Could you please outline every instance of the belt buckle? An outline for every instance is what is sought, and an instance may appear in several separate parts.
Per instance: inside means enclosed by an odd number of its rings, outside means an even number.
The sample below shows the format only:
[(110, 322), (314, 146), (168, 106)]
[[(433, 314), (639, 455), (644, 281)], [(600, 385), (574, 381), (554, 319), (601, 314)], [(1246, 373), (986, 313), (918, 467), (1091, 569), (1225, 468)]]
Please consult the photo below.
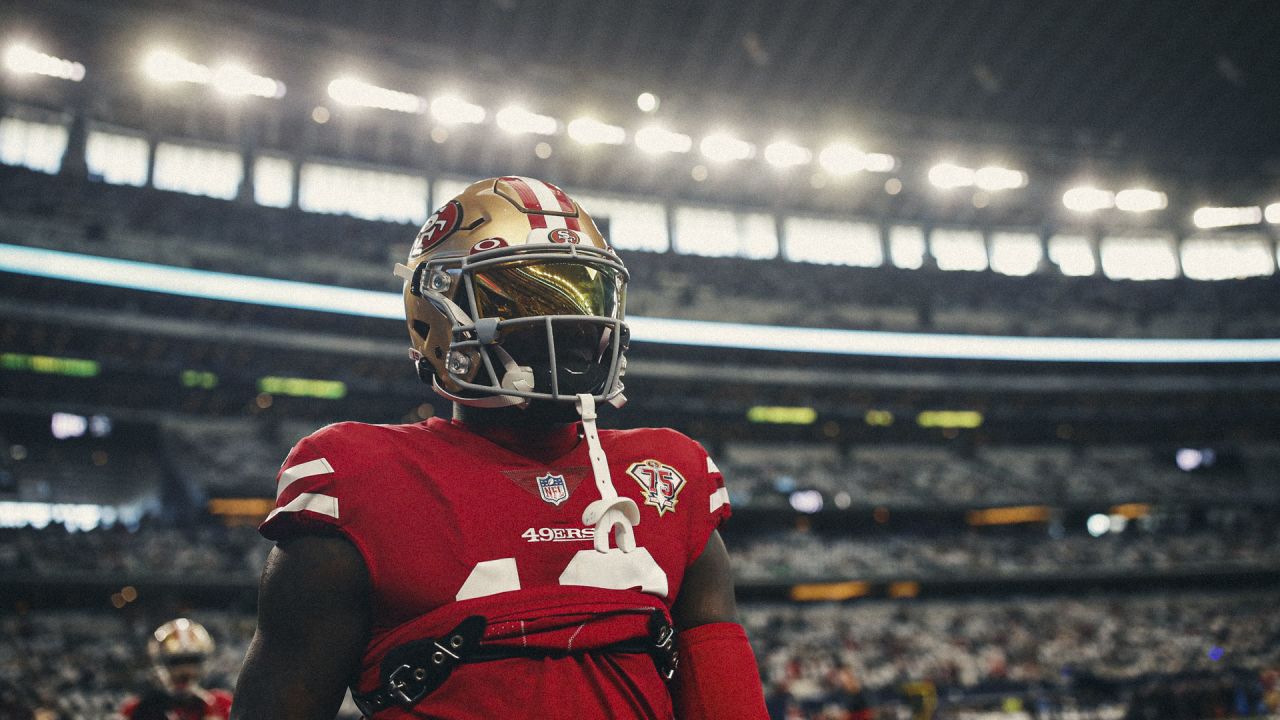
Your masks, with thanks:
[(407, 706), (413, 705), (425, 695), (425, 688), (420, 685), (415, 695), (410, 695), (403, 690), (410, 685), (409, 680), (400, 679), (400, 675), (404, 673), (411, 673), (414, 669), (407, 664), (403, 664), (388, 675), (387, 684), (392, 694), (396, 697), (398, 701)]

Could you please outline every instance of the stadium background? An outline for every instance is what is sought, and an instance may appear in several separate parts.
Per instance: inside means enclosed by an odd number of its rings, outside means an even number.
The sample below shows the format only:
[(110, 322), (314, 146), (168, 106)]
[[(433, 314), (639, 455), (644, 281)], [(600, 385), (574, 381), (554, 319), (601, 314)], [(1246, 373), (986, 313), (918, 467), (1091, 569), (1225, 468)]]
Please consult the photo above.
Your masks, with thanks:
[(230, 688), (251, 630), (257, 576), (269, 545), (254, 532), (287, 447), (320, 425), (341, 419), (402, 423), (448, 411), (412, 377), (391, 271), (429, 211), (474, 178), (519, 173), (557, 182), (598, 218), (632, 271), (630, 405), (605, 424), (674, 426), (704, 442), (726, 472), (736, 515), (724, 531), (734, 557), (741, 607), (777, 717), (1223, 717), (1274, 713), (1280, 655), (1280, 289), (1276, 276), (1280, 191), (1280, 12), (1273, 2), (791, 2), (626, 3), (619, 0), (339, 3), (55, 2), (0, 7), (0, 618), (0, 717), (101, 718), (145, 681), (144, 634), (180, 612), (209, 625), (220, 645), (211, 680)]

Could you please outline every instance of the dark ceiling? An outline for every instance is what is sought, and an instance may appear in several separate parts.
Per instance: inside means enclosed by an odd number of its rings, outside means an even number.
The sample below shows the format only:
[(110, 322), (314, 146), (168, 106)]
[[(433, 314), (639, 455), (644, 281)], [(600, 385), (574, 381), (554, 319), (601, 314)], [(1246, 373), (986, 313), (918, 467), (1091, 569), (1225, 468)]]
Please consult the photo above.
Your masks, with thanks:
[(993, 124), (1091, 146), (1119, 145), (1142, 151), (1280, 156), (1280, 3), (1273, 0), (1188, 1), (1164, 0), (709, 0), (702, 2), (648, 2), (633, 0), (454, 0), (379, 2), (257, 0), (250, 4), (264, 11), (446, 53), (459, 65), (477, 61), (532, 79), (546, 76), (629, 90), (652, 88), (683, 108), (724, 107), (731, 112), (806, 119), (824, 126), (840, 115), (887, 131), (914, 120)]
[[(1152, 182), (1170, 192), (1171, 204), (1265, 204), (1280, 188), (1280, 0), (1193, 2), (1160, 0), (708, 0), (701, 2), (478, 0), (136, 0), (102, 3), (85, 0), (46, 0), (37, 7), (0, 7), (0, 25), (17, 23), (71, 53), (85, 53), (95, 96), (92, 113), (126, 124), (137, 117), (150, 132), (248, 143), (302, 155), (343, 157), (476, 176), (514, 171), (554, 178), (567, 185), (749, 204), (893, 214), (898, 217), (929, 214), (964, 223), (975, 213), (1014, 223), (1038, 223), (1046, 208), (1056, 207), (1064, 184), (1090, 174), (1118, 182)], [(879, 175), (813, 192), (804, 177), (771, 172), (759, 162), (712, 168), (707, 182), (689, 180), (697, 153), (642, 163), (626, 149), (580, 148), (558, 135), (551, 160), (534, 159), (535, 137), (506, 138), (485, 128), (461, 128), (433, 144), (423, 118), (380, 111), (336, 112), (323, 128), (310, 121), (313, 106), (326, 104), (325, 83), (345, 71), (426, 97), (457, 88), (492, 110), (514, 99), (565, 121), (585, 111), (633, 131), (650, 120), (634, 104), (639, 91), (653, 91), (663, 99), (656, 118), (696, 139), (724, 125), (761, 147), (781, 131), (814, 149), (837, 137), (902, 158), (903, 194), (889, 198)], [(234, 52), (290, 87), (284, 102), (258, 103), (238, 117), (198, 92), (159, 91), (138, 80), (137, 54), (155, 39), (171, 39), (200, 58)], [(928, 165), (948, 157), (977, 164), (1006, 162), (1029, 172), (1033, 182), (1012, 201), (977, 210), (967, 202), (940, 209), (936, 193), (915, 194)]]

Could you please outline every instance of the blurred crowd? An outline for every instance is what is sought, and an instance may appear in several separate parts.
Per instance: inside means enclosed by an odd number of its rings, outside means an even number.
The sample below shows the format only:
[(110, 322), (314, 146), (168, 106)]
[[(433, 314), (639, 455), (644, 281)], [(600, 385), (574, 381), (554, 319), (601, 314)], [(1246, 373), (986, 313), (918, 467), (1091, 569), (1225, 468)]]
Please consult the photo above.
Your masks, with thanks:
[[(785, 582), (842, 579), (928, 579), (1000, 577), (1030, 577), (1084, 573), (1177, 572), (1272, 569), (1280, 568), (1280, 529), (1265, 515), (1255, 521), (1237, 524), (1233, 529), (1207, 528), (1190, 531), (1132, 531), (1095, 538), (1078, 533), (1055, 538), (1040, 529), (993, 535), (960, 530), (923, 533), (885, 531), (869, 536), (822, 534), (807, 531), (765, 532), (734, 527), (732, 560), (738, 582)], [(134, 532), (119, 526), (69, 534), (59, 524), (43, 528), (0, 529), (0, 572), (56, 579), (98, 578), (182, 578), (198, 572), (200, 580), (251, 586), (259, 576), (271, 544), (259, 536), (252, 525), (230, 527), (204, 522), (180, 529), (144, 524)]]
[(781, 445), (730, 443), (718, 459), (735, 505), (785, 506), (792, 491), (814, 488), (837, 507), (860, 506), (922, 507), (1018, 504), (1061, 504), (1096, 501), (1120, 503), (1171, 500), (1274, 500), (1280, 497), (1280, 445), (1265, 443), (1239, 448), (1236, 466), (1184, 471), (1175, 464), (1175, 450), (1133, 445), (1073, 445), (992, 446), (961, 450), (935, 445), (857, 445), (842, 453), (835, 445)]
[[(1039, 715), (1091, 700), (1126, 701), (1134, 718), (1254, 716), (1276, 708), (1274, 668), (1280, 667), (1280, 614), (1274, 611), (1280, 595), (1195, 595), (951, 601), (873, 602), (850, 605), (744, 605), (741, 611), (775, 709), (798, 708), (802, 717), (823, 717), (830, 706), (843, 711), (895, 702), (924, 686), (944, 702), (961, 690), (966, 698), (1018, 698), (1019, 704)], [(1228, 685), (1230, 701), (1222, 714), (1198, 714), (1200, 708), (1182, 707), (1179, 714), (1158, 715), (1167, 691), (1188, 697), (1206, 682), (1216, 691)]]
[(962, 532), (928, 535), (883, 533), (871, 538), (830, 537), (799, 531), (744, 537), (733, 545), (732, 559), (736, 577), (741, 581), (799, 581), (838, 578), (877, 579), (1006, 577), (1082, 573), (1110, 573), (1212, 570), (1265, 567), (1280, 568), (1280, 527), (1268, 525), (1224, 534), (1217, 529), (1183, 533), (1141, 533), (1111, 534), (1097, 538), (1079, 534), (1058, 538), (1029, 532), (999, 536)]
[[(771, 708), (778, 720), (813, 718), (859, 719), (911, 717), (911, 707), (927, 701), (938, 706), (937, 718), (959, 718), (977, 707), (1022, 708), (1026, 714), (1007, 717), (1120, 717), (1116, 709), (1132, 720), (1259, 716), (1275, 709), (1279, 697), (1274, 669), (1280, 666), (1280, 615), (1273, 611), (1280, 596), (1265, 594), (1197, 594), (1151, 597), (1100, 596), (1080, 598), (888, 602), (812, 605), (744, 604), (739, 608), (761, 666)], [(128, 612), (36, 611), (0, 616), (0, 718), (31, 717), (30, 709), (42, 707), (48, 720), (87, 720), (108, 717), (126, 695), (137, 692), (149, 682), (143, 647), (156, 619)], [(219, 646), (207, 672), (206, 686), (231, 688), (255, 624), (252, 615), (200, 610), (190, 615), (208, 627)], [(1111, 708), (1111, 714), (1089, 714), (1088, 709)]]

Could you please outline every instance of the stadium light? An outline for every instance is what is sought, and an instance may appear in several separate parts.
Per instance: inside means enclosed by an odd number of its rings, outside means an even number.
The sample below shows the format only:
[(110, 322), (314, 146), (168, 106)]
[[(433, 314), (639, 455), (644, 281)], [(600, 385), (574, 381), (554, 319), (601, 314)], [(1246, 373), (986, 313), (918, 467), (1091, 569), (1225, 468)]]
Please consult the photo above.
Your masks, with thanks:
[(1115, 207), (1124, 212), (1141, 213), (1164, 209), (1167, 205), (1167, 197), (1164, 193), (1143, 188), (1130, 188), (1118, 192), (1115, 197)]
[(660, 101), (654, 93), (646, 92), (642, 92), (637, 98), (636, 102), (639, 109), (643, 112), (649, 113), (657, 109)]
[(690, 136), (675, 132), (656, 126), (649, 126), (638, 131), (635, 135), (635, 143), (640, 150), (650, 154), (667, 153), (688, 153), (692, 147), (692, 140)]
[(785, 168), (808, 163), (812, 158), (812, 152), (806, 148), (784, 140), (780, 140), (767, 145), (764, 151), (764, 156), (767, 162), (778, 168)]
[(866, 168), (866, 154), (849, 143), (837, 142), (826, 146), (819, 154), (819, 163), (825, 171), (834, 176), (847, 176), (858, 172)]
[(626, 132), (622, 127), (611, 125), (589, 117), (579, 117), (568, 123), (567, 130), (570, 137), (581, 144), (605, 144), (616, 145), (624, 143), (626, 139)]
[(1264, 216), (1267, 222), (1273, 224), (1280, 224), (1280, 203), (1273, 203), (1265, 207)]
[(430, 111), (432, 116), (436, 121), (446, 125), (461, 124), (478, 124), (484, 121), (487, 111), (481, 106), (471, 103), (456, 95), (446, 94), (435, 98), (430, 105)]
[(286, 91), (284, 83), (275, 79), (253, 73), (237, 63), (227, 63), (214, 70), (212, 77), (212, 84), (215, 89), (224, 94), (233, 96), (248, 95), (265, 98), (279, 98), (284, 96)]
[(82, 81), (86, 73), (84, 64), (42, 53), (24, 44), (14, 44), (7, 49), (4, 56), (4, 64), (7, 70), (16, 74), (35, 74), (77, 82)]
[(413, 114), (420, 114), (424, 112), (426, 104), (422, 98), (416, 95), (377, 86), (352, 77), (341, 77), (330, 82), (327, 88), (328, 95), (334, 100), (344, 105), (375, 108)]
[(944, 162), (936, 164), (928, 171), (928, 178), (931, 184), (942, 189), (951, 189), (972, 186), (975, 182), (975, 170), (951, 163)]
[(1202, 207), (1193, 212), (1193, 224), (1197, 227), (1203, 229), (1261, 224), (1263, 218), (1263, 209), (1256, 206), (1250, 207)]
[(1063, 204), (1067, 209), (1077, 212), (1087, 213), (1115, 207), (1115, 194), (1110, 191), (1104, 190), (1091, 186), (1079, 186), (1067, 190), (1063, 196)]
[(977, 170), (974, 174), (974, 182), (978, 188), (987, 191), (996, 191), (1017, 189), (1027, 186), (1027, 173), (998, 166), (987, 166)]
[(752, 144), (726, 133), (720, 132), (711, 134), (703, 138), (699, 145), (701, 155), (714, 162), (724, 162), (749, 159), (754, 153), (755, 149)]
[(552, 117), (535, 113), (517, 105), (510, 105), (497, 112), (495, 118), (498, 126), (505, 131), (512, 134), (523, 134), (530, 133), (542, 135), (552, 135), (557, 131), (558, 125), (557, 121)]
[(158, 49), (149, 53), (144, 59), (143, 70), (148, 77), (157, 82), (166, 83), (186, 82), (196, 84), (209, 84), (213, 77), (213, 72), (209, 67), (189, 60), (170, 50)]
[[(825, 329), (628, 316), (633, 342), (787, 352), (805, 352), (838, 355), (977, 360), (1112, 363), (1280, 363), (1280, 339), (1147, 339), (996, 336)], [(191, 269), (0, 243), (0, 271), (25, 275), (182, 296), (333, 313), (404, 322), (403, 298), (396, 292), (361, 290), (336, 286)], [(97, 362), (80, 360), (71, 365), (50, 365), (48, 370), (90, 376), (99, 374)], [(0, 354), (0, 363), (6, 370), (19, 363), (45, 373), (46, 359)]]
[(891, 172), (897, 168), (897, 159), (892, 155), (881, 153), (867, 153), (864, 158), (865, 169), (870, 172), (884, 173)]

